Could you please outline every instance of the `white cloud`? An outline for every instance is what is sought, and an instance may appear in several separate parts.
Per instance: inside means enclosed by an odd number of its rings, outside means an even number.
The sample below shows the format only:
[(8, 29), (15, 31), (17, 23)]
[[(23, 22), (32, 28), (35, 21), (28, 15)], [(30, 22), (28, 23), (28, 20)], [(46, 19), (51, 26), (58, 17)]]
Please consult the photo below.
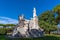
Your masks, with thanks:
[(18, 20), (6, 17), (4, 17), (0, 16), (0, 24), (17, 24), (18, 22)]

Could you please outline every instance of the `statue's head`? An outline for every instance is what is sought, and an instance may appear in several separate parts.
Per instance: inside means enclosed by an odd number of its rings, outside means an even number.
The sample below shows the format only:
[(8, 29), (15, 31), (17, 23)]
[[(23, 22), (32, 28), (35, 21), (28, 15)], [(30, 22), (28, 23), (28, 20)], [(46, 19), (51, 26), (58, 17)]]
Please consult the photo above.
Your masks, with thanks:
[(19, 21), (20, 20), (24, 19), (24, 15), (20, 15), (19, 17)]

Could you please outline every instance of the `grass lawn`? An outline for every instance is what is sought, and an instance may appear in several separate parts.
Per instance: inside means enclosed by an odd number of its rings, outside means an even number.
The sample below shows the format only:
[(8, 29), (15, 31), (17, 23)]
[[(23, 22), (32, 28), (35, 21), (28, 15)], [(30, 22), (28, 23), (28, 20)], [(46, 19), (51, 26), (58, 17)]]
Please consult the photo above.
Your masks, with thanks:
[(44, 37), (36, 38), (16, 38), (10, 39), (12, 38), (7, 38), (3, 35), (0, 35), (0, 40), (60, 40), (60, 35), (56, 35), (52, 34), (48, 35), (50, 34), (46, 34)]

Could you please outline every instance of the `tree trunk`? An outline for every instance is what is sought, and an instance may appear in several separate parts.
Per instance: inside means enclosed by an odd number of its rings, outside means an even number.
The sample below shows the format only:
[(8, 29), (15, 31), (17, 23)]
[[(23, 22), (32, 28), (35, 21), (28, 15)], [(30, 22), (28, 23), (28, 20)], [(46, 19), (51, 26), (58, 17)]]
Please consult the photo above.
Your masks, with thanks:
[(49, 31), (49, 35), (50, 33), (52, 31)]

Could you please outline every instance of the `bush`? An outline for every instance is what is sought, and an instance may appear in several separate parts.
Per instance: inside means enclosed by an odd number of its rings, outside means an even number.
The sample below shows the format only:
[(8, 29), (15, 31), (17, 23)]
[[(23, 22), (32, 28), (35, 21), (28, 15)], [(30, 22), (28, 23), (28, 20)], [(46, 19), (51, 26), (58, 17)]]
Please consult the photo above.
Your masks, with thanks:
[(6, 34), (6, 32), (5, 28), (0, 28), (0, 34)]
[(5, 34), (11, 32), (12, 32), (13, 29), (11, 28), (0, 28), (0, 34)]
[(13, 31), (13, 28), (7, 28), (5, 29), (7, 33), (9, 33)]

